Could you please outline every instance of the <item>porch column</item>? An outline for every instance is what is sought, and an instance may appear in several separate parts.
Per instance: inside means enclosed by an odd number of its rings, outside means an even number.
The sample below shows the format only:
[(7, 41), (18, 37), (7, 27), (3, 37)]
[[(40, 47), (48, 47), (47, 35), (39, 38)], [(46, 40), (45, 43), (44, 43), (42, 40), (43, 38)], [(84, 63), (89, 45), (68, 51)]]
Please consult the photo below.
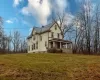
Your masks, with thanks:
[(53, 48), (55, 48), (55, 42), (53, 40)]

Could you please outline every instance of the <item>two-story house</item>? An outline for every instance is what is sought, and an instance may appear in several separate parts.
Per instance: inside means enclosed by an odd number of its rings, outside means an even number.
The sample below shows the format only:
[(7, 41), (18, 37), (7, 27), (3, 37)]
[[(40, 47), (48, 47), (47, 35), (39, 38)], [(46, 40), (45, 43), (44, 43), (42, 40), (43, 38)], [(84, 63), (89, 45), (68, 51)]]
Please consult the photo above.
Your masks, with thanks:
[(42, 28), (38, 27), (34, 27), (31, 33), (28, 37), (27, 39), (28, 47), (28, 53), (32, 53), (36, 52), (34, 53), (38, 52), (36, 53), (41, 52), (47, 52), (47, 49), (52, 48), (63, 49), (67, 48), (65, 49), (68, 50), (70, 49), (71, 51), (72, 46), (72, 42), (70, 41), (64, 40), (63, 38), (61, 29), (57, 25), (56, 23), (52, 23), (45, 26), (40, 27)]

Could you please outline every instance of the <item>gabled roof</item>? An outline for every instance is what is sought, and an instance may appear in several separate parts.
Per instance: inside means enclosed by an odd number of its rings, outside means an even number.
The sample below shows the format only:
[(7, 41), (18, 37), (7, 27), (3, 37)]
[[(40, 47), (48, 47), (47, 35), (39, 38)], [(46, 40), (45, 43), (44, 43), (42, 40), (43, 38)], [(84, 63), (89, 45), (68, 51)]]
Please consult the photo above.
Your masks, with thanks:
[(31, 34), (28, 36), (28, 39), (32, 37), (33, 31), (35, 30), (37, 34), (39, 34), (49, 31), (51, 27), (56, 23), (54, 22), (51, 23), (45, 26), (39, 27), (33, 27)]
[(50, 28), (54, 25), (54, 21), (53, 23), (51, 23), (45, 26), (40, 27), (42, 28), (38, 27), (32, 28), (35, 30), (36, 30), (37, 33), (42, 33), (46, 31), (50, 30)]

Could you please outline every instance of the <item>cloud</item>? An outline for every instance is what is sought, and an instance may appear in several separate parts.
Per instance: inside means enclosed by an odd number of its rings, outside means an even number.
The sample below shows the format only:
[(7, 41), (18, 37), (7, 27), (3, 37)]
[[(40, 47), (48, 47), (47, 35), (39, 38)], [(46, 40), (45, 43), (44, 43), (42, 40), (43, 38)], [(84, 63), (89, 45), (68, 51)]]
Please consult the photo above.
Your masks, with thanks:
[(51, 13), (51, 6), (49, 1), (51, 0), (28, 0), (28, 6), (23, 8), (22, 11), (22, 13), (26, 15), (30, 15), (30, 14), (34, 16), (36, 16), (37, 20), (41, 23), (40, 24), (44, 25), (47, 24), (47, 19)]
[(13, 22), (14, 21), (8, 20), (7, 19), (6, 23), (12, 24)]
[(19, 5), (19, 3), (23, 0), (14, 0), (14, 2), (13, 6), (15, 7)]
[(65, 16), (65, 20), (64, 24), (67, 25), (71, 24), (75, 16), (71, 14), (68, 14), (68, 12)]
[[(67, 13), (66, 12), (64, 19), (63, 26), (62, 24), (62, 28), (63, 30), (64, 26), (68, 26), (72, 24), (73, 24), (73, 19), (76, 17), (74, 15)], [(60, 21), (58, 21), (58, 24), (60, 24)]]
[[(58, 14), (58, 12), (62, 14), (62, 12), (64, 12), (68, 6), (69, 5), (67, 0), (55, 0), (55, 4), (54, 2), (52, 6), (53, 11), (57, 12)], [(55, 6), (56, 6), (56, 7), (55, 8)]]
[(28, 22), (24, 20), (22, 20), (23, 25), (31, 26), (33, 25)]
[(28, 4), (26, 8), (25, 6), (22, 10), (22, 13), (25, 15), (32, 15), (33, 17), (37, 17), (36, 18), (40, 24), (45, 25), (47, 24), (47, 21), (50, 16), (52, 13), (52, 11), (59, 12), (60, 13), (64, 11), (65, 11), (68, 6), (68, 4), (67, 0), (28, 0)]
[(16, 17), (12, 17), (14, 18), (11, 18), (5, 21), (7, 23), (11, 24), (15, 22), (19, 23), (18, 22), (18, 19)]
[(30, 28), (29, 31), (29, 35), (30, 35), (33, 29), (34, 28)]

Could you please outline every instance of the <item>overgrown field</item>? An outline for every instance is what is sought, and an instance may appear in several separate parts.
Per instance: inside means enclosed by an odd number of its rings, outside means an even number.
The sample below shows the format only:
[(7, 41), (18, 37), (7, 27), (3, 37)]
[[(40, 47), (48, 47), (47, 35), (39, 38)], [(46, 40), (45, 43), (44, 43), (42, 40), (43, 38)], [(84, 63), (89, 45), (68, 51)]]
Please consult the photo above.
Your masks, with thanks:
[(0, 80), (100, 80), (100, 56), (87, 55), (83, 55), (67, 54), (48, 54), (44, 53), (46, 54), (14, 54), (0, 55)]

